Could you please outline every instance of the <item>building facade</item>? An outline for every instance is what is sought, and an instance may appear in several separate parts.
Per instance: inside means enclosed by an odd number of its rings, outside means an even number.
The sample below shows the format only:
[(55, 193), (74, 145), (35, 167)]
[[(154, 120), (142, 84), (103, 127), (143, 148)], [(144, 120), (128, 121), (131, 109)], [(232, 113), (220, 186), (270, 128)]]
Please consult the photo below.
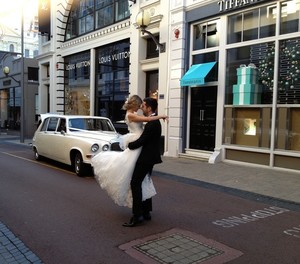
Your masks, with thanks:
[[(48, 33), (42, 37), (39, 58), (40, 78), (39, 97), (40, 113), (49, 112), (72, 114), (86, 114), (108, 116), (117, 126), (124, 117), (124, 111), (120, 110), (125, 98), (132, 94), (138, 94), (142, 97), (153, 96), (159, 100), (159, 114), (167, 114), (170, 118), (169, 123), (163, 125), (165, 155), (174, 157), (183, 156), (205, 159), (212, 163), (222, 160), (295, 170), (299, 169), (300, 148), (299, 133), (300, 94), (299, 37), (299, 14), (300, 4), (298, 0), (279, 0), (275, 1), (255, 0), (234, 1), (228, 0), (148, 0), (134, 1), (114, 0), (106, 1), (82, 0), (80, 1), (54, 1), (48, 6), (49, 20)], [(166, 52), (158, 52), (151, 38), (137, 29), (136, 18), (140, 11), (150, 12), (150, 24), (147, 28), (160, 43), (166, 43)]]
[[(0, 118), (1, 132), (11, 133), (16, 132), (20, 132), (22, 123), (24, 126), (24, 130), (22, 130), (22, 137), (27, 138), (32, 138), (38, 123), (38, 89), (39, 85), (38, 78), (38, 63), (35, 59), (27, 58), (22, 58), (18, 53), (0, 52)], [(23, 117), (22, 115), (22, 111), (24, 111)], [(6, 68), (7, 73), (4, 72)]]
[[(299, 62), (300, 48), (299, 19), (300, 1), (296, 0), (282, 1), (268, 1), (260, 0), (232, 1), (228, 0), (216, 1), (188, 1), (172, 1), (171, 8), (171, 28), (180, 30), (182, 38), (178, 44), (171, 42), (171, 51), (178, 51), (179, 57), (172, 57), (170, 63), (171, 72), (170, 94), (181, 94), (183, 98), (180, 110), (176, 114), (181, 115), (183, 125), (181, 130), (181, 122), (177, 123), (178, 128), (173, 135), (169, 134), (169, 141), (175, 141), (169, 144), (169, 153), (175, 153), (176, 149), (170, 150), (171, 146), (178, 148), (180, 153), (189, 153), (196, 156), (206, 156), (211, 163), (221, 160), (246, 163), (276, 168), (299, 170), (300, 130), (299, 123), (300, 69)], [(170, 108), (177, 99), (175, 95), (169, 102)], [(183, 141), (181, 145), (180, 137)]]
[(156, 48), (147, 36), (142, 36), (140, 31), (136, 29), (135, 18), (141, 7), (151, 13), (151, 24), (148, 29), (160, 39), (168, 39), (168, 15), (162, 15), (162, 10), (168, 10), (168, 3), (162, 4), (158, 1), (141, 1), (141, 4), (126, 0), (95, 1), (82, 0), (80, 1), (50, 1), (48, 6), (40, 7), (40, 15), (49, 15), (49, 25), (44, 21), (40, 47), (39, 64), (41, 81), (39, 90), (41, 113), (48, 112), (71, 114), (99, 115), (108, 117), (113, 121), (117, 128), (123, 123), (125, 112), (121, 109), (124, 102), (130, 94), (137, 94), (142, 97), (153, 96), (159, 100), (159, 113), (165, 113), (164, 109), (167, 90), (167, 70), (168, 52), (159, 54)]

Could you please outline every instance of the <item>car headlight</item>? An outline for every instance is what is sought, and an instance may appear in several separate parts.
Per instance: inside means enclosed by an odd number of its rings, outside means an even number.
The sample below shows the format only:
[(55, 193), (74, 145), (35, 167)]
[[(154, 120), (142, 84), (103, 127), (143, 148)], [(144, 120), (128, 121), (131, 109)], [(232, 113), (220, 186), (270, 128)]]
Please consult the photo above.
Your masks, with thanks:
[(93, 144), (91, 147), (91, 151), (93, 152), (97, 152), (99, 149), (99, 145), (97, 144)]
[(102, 150), (104, 151), (108, 151), (109, 150), (109, 146), (110, 145), (107, 144), (103, 145)]

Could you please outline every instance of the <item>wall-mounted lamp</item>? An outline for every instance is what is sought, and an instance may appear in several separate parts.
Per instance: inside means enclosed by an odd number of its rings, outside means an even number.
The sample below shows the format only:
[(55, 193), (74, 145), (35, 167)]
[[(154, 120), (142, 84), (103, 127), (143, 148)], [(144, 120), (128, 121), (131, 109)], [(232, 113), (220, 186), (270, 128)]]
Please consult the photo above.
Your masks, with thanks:
[(136, 18), (136, 24), (137, 24), (139, 29), (141, 30), (142, 34), (146, 33), (152, 38), (160, 52), (161, 53), (165, 52), (166, 46), (166, 44), (164, 43), (160, 43), (152, 33), (146, 30), (147, 27), (150, 23), (150, 14), (146, 11), (142, 11), (140, 12), (139, 12)]
[[(4, 73), (7, 78), (9, 73), (10, 73), (10, 68), (7, 66), (6, 65), (3, 69), (3, 73)], [(8, 76), (13, 79), (14, 81), (18, 83), (19, 86), (21, 83), (21, 81), (16, 80), (14, 77), (14, 76)]]

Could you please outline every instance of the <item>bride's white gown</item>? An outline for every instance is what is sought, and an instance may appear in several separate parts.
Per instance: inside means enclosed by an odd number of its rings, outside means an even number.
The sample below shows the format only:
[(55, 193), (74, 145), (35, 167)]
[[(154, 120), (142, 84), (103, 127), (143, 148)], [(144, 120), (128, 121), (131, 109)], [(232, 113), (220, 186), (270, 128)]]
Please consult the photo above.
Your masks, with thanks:
[[(128, 143), (138, 139), (142, 132), (143, 132), (142, 123), (130, 122), (129, 123), (126, 115), (125, 121), (128, 126), (129, 133), (123, 136), (122, 137), (121, 147), (126, 150), (121, 152), (113, 151), (101, 152), (91, 160), (94, 171), (95, 178), (101, 187), (101, 188), (105, 190), (115, 203), (122, 206), (132, 207), (132, 196), (130, 182), (137, 159), (141, 151), (141, 148), (135, 150), (131, 150), (127, 148)], [(147, 174), (142, 184), (143, 200), (150, 198), (156, 194), (156, 192), (151, 178)]]

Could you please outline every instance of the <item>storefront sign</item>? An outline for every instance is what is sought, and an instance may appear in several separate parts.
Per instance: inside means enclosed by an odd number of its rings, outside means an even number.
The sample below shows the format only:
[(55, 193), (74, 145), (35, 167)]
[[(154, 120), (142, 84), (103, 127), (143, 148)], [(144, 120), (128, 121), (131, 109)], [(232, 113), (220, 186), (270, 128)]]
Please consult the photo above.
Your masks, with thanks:
[(108, 63), (112, 61), (115, 61), (129, 58), (130, 57), (130, 53), (129, 51), (126, 51), (118, 53), (105, 56), (99, 57), (99, 64), (103, 64)]
[(219, 4), (219, 12), (222, 12), (231, 10), (244, 7), (245, 6), (249, 5), (263, 1), (264, 0), (222, 0), (217, 2), (218, 6)]
[[(128, 51), (124, 51), (126, 52), (122, 52), (99, 57), (98, 62), (100, 64), (104, 64), (119, 60), (128, 59), (130, 56), (130, 52)], [(77, 69), (85, 67), (90, 67), (90, 60), (83, 60), (85, 61), (81, 61), (74, 63), (70, 63), (67, 65), (66, 66), (66, 70), (68, 71)]]
[(74, 70), (76, 68), (88, 67), (90, 66), (90, 61), (88, 60), (84, 61), (83, 61), (75, 63), (71, 63), (66, 66), (66, 70), (68, 71), (70, 70)]

